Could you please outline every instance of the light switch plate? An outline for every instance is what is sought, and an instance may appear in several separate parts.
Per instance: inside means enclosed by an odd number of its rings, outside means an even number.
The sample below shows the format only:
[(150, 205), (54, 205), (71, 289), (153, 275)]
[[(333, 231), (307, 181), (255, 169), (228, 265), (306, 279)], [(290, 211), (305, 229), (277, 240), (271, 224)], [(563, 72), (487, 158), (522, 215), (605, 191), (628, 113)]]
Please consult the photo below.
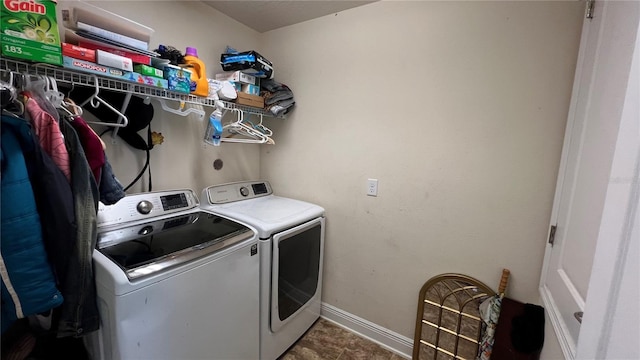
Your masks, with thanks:
[(376, 179), (368, 179), (367, 182), (367, 195), (370, 196), (377, 196), (378, 190), (378, 180)]

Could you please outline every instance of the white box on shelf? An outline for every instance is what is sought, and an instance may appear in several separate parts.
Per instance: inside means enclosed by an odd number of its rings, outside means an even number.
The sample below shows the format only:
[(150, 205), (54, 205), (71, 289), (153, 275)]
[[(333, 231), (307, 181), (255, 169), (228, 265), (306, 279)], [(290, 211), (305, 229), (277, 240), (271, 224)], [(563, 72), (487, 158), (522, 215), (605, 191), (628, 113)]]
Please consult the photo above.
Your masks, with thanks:
[(131, 59), (104, 51), (100, 50), (96, 50), (96, 61), (98, 64), (113, 67), (127, 71), (133, 71), (133, 63)]
[(219, 73), (215, 75), (215, 79), (219, 81), (225, 81), (240, 82), (242, 83), (256, 85), (256, 77), (248, 74), (243, 73), (240, 71), (233, 72), (229, 72)]

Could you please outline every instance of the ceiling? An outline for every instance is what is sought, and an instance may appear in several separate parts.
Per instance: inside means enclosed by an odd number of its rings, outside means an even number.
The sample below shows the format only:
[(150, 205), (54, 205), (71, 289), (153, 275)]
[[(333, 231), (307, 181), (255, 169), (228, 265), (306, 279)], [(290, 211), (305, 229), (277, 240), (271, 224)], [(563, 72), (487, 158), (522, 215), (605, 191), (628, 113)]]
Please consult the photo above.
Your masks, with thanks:
[(308, 0), (269, 0), (247, 1), (243, 0), (229, 1), (222, 1), (215, 0), (203, 2), (230, 17), (259, 32), (263, 32), (298, 23), (374, 2), (377, 0), (369, 1), (329, 0), (320, 1)]

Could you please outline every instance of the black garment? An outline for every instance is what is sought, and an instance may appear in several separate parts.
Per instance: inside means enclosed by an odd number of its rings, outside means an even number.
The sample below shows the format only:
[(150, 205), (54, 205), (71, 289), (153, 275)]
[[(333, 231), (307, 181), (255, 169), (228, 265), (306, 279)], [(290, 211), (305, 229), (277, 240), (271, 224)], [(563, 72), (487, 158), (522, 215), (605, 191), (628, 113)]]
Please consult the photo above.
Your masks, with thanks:
[[(49, 261), (53, 268), (58, 288), (62, 289), (61, 285), (66, 279), (69, 260), (75, 241), (77, 229), (72, 192), (68, 181), (64, 174), (52, 160), (48, 154), (39, 146), (39, 141), (36, 134), (32, 131), (32, 141), (21, 141), (30, 180), (33, 190), (42, 228), (43, 240)], [(63, 298), (67, 296), (63, 290)]]
[(538, 352), (542, 349), (544, 342), (544, 333), (545, 321), (544, 308), (537, 305), (526, 303), (524, 307), (523, 313), (513, 318), (512, 323), (511, 338), (514, 349), (522, 353), (528, 354)]
[(61, 131), (64, 137), (71, 163), (71, 187), (73, 195), (77, 227), (74, 245), (70, 258), (67, 280), (64, 284), (62, 291), (67, 295), (61, 307), (60, 318), (58, 324), (58, 337), (73, 336), (82, 336), (99, 328), (99, 315), (96, 300), (96, 291), (93, 271), (92, 256), (97, 240), (97, 223), (96, 219), (99, 195), (97, 185), (83, 151), (78, 135), (70, 124), (63, 120), (60, 124)]

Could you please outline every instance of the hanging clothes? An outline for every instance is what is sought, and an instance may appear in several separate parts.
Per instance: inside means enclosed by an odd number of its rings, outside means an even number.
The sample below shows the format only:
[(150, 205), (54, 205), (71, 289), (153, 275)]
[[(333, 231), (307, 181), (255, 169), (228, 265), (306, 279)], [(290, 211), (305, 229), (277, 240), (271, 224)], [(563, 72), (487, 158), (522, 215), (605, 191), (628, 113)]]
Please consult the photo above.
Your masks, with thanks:
[[(150, 124), (154, 115), (154, 109), (152, 104), (146, 104), (144, 99), (136, 96), (132, 96), (128, 105), (125, 114), (129, 120), (129, 124), (125, 127), (119, 129), (117, 135), (133, 148), (145, 151), (147, 155), (147, 161), (142, 170), (132, 183), (125, 188), (122, 185), (115, 176), (111, 167), (106, 159), (105, 164), (102, 169), (103, 174), (100, 183), (100, 200), (106, 205), (111, 205), (115, 203), (125, 196), (125, 191), (142, 176), (145, 171), (149, 168), (149, 191), (151, 191), (152, 183), (149, 163), (150, 151), (153, 147), (151, 136)], [(100, 108), (87, 107), (86, 110), (90, 112), (102, 121), (109, 123), (117, 123), (118, 119), (118, 114), (108, 111), (104, 111)], [(112, 104), (122, 104), (126, 96), (125, 93), (105, 90), (101, 92), (101, 98)], [(80, 88), (73, 92), (74, 102), (83, 103), (93, 95), (93, 91), (89, 88)], [(137, 133), (147, 127), (147, 138), (146, 140)]]
[(126, 195), (123, 187), (116, 177), (108, 161), (104, 151), (105, 145), (98, 135), (88, 125), (84, 119), (77, 115), (69, 122), (77, 132), (91, 170), (98, 186), (101, 202), (106, 205), (111, 205), (116, 203)]
[(45, 312), (62, 304), (63, 297), (56, 287), (53, 273), (44, 248), (40, 220), (21, 145), (32, 139), (31, 128), (27, 122), (18, 118), (2, 115), (1, 138), (1, 151), (0, 155), (2, 172), (1, 185), (1, 222), (0, 235), (2, 239), (0, 246), (0, 275), (2, 279), (1, 290), (1, 320), (3, 333), (15, 320), (34, 314)]
[(77, 228), (77, 234), (74, 248), (70, 255), (67, 280), (63, 285), (62, 290), (64, 294), (68, 294), (62, 306), (58, 326), (58, 337), (73, 336), (82, 336), (99, 328), (99, 315), (96, 303), (96, 292), (93, 269), (92, 256), (97, 241), (97, 215), (99, 194), (98, 189), (77, 133), (66, 120), (62, 120), (60, 126), (71, 161), (71, 188), (73, 194)]
[(35, 197), (37, 207), (40, 217), (45, 248), (50, 262), (53, 268), (59, 290), (62, 282), (66, 279), (69, 256), (73, 248), (77, 231), (75, 212), (73, 202), (73, 197), (70, 185), (65, 176), (45, 151), (38, 144), (38, 139), (33, 131), (30, 138), (21, 139), (22, 150), (25, 157), (30, 179)]
[(80, 116), (75, 116), (70, 123), (76, 131), (83, 148), (87, 160), (97, 184), (100, 184), (102, 167), (105, 165), (105, 155), (102, 141), (97, 135)]
[(71, 171), (69, 161), (69, 156), (62, 137), (59, 125), (51, 114), (43, 110), (35, 100), (27, 98), (25, 105), (25, 110), (28, 114), (36, 134), (39, 140), (40, 145), (48, 154), (65, 175), (69, 182), (71, 179)]
[(107, 205), (111, 205), (116, 203), (120, 200), (125, 197), (126, 194), (123, 186), (114, 174), (110, 164), (107, 159), (105, 154), (105, 163), (102, 169), (101, 175), (101, 179), (99, 188), (100, 196), (100, 200), (103, 204)]

